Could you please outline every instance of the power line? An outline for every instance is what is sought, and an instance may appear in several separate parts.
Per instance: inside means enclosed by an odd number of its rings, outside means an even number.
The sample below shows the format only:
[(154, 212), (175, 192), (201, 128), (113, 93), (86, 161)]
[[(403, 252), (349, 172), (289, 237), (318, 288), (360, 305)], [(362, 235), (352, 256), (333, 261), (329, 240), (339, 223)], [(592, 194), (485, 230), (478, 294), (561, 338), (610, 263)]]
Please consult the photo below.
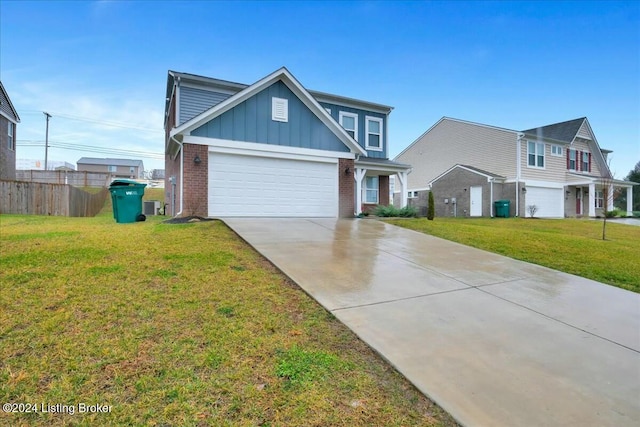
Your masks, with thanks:
[[(56, 141), (49, 141), (49, 147), (75, 151), (80, 151), (106, 154), (127, 155), (131, 155), (155, 159), (164, 159), (164, 154), (157, 152), (151, 152), (147, 151), (123, 149), (104, 147), (91, 147), (75, 144)], [(19, 140), (15, 141), (23, 147), (42, 147), (44, 141), (32, 140)]]
[[(52, 112), (57, 117), (65, 118), (71, 120), (82, 121), (96, 124), (127, 129), (139, 130), (149, 132), (163, 132), (162, 128), (147, 128), (133, 125), (129, 123), (125, 123), (112, 121), (108, 121), (66, 114), (57, 112)], [(37, 111), (27, 110), (20, 113), (35, 113)], [(37, 113), (41, 113), (39, 110)]]

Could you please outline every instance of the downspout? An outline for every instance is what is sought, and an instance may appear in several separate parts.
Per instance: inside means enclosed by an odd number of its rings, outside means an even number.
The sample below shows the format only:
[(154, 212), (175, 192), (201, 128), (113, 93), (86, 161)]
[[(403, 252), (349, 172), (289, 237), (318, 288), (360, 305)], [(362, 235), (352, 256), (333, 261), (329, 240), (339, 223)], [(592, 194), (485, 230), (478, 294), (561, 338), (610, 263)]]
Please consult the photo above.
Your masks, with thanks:
[(516, 204), (515, 209), (515, 216), (519, 218), (519, 185), (521, 178), (521, 147), (522, 139), (525, 135), (522, 133), (518, 133), (517, 136), (516, 157), (517, 155), (516, 164), (516, 177), (515, 200)]
[(177, 217), (181, 215), (183, 211), (183, 207), (184, 185), (184, 169), (183, 171), (184, 149), (183, 144), (174, 137), (176, 136), (172, 136), (169, 138), (179, 145), (180, 149), (180, 190), (179, 211), (174, 215)]
[(494, 201), (493, 188), (494, 178), (489, 178), (490, 186), (490, 217), (493, 218), (494, 216)]

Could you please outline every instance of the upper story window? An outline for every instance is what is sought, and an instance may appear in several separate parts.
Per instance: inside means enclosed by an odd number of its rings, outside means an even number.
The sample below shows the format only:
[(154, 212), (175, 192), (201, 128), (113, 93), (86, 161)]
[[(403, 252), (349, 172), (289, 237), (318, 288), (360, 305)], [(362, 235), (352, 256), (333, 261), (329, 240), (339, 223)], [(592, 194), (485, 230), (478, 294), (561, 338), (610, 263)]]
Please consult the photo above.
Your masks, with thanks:
[(341, 125), (352, 138), (357, 141), (358, 139), (358, 116), (357, 114), (340, 111), (339, 114), (339, 122)]
[(570, 149), (569, 151), (568, 149), (568, 164), (567, 166), (569, 170), (577, 170), (577, 154), (576, 150), (574, 150)]
[(590, 170), (590, 164), (589, 153), (585, 151), (586, 152), (582, 152), (582, 165), (581, 170), (587, 172), (591, 171)]
[(383, 151), (383, 137), (382, 139), (383, 131), (383, 123), (382, 119), (373, 117), (366, 116), (366, 141), (365, 148), (369, 150), (376, 151)]
[(545, 168), (545, 144), (543, 143), (528, 141), (528, 151), (528, 166), (532, 167)]
[(109, 172), (117, 172), (117, 166), (111, 165), (107, 167), (108, 171)]
[(556, 156), (561, 156), (563, 155), (563, 151), (562, 146), (558, 145), (551, 145), (551, 155)]
[(15, 124), (11, 122), (8, 122), (8, 149), (11, 150), (15, 150), (14, 129)]

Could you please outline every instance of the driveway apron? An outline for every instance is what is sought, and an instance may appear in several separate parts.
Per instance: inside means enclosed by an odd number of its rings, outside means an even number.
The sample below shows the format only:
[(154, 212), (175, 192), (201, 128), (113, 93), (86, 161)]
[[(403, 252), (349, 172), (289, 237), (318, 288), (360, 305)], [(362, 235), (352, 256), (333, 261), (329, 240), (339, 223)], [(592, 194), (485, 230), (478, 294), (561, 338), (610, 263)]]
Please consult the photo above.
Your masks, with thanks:
[(225, 223), (386, 359), (419, 389), (446, 410), (461, 424), (473, 426), (640, 426), (640, 295), (586, 279), (465, 246), (374, 220), (322, 219), (283, 219), (225, 218)]

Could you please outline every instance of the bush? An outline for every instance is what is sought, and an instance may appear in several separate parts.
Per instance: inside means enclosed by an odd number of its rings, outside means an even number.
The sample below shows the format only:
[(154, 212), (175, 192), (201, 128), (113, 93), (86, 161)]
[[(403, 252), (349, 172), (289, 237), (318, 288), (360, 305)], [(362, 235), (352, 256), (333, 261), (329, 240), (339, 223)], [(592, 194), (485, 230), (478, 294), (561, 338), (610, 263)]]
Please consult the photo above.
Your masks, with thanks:
[(640, 211), (633, 211), (632, 214), (633, 217), (636, 218), (640, 218)]
[(427, 216), (428, 220), (433, 220), (435, 216), (435, 211), (434, 200), (433, 191), (430, 191), (428, 197), (428, 203)]
[(622, 212), (622, 211), (616, 208), (614, 210), (608, 211), (605, 212), (605, 216), (608, 218), (613, 218), (621, 216)]
[(379, 217), (417, 217), (417, 209), (411, 206), (407, 206), (403, 208), (398, 208), (392, 205), (385, 206), (383, 205), (379, 205), (374, 209), (373, 214)]

